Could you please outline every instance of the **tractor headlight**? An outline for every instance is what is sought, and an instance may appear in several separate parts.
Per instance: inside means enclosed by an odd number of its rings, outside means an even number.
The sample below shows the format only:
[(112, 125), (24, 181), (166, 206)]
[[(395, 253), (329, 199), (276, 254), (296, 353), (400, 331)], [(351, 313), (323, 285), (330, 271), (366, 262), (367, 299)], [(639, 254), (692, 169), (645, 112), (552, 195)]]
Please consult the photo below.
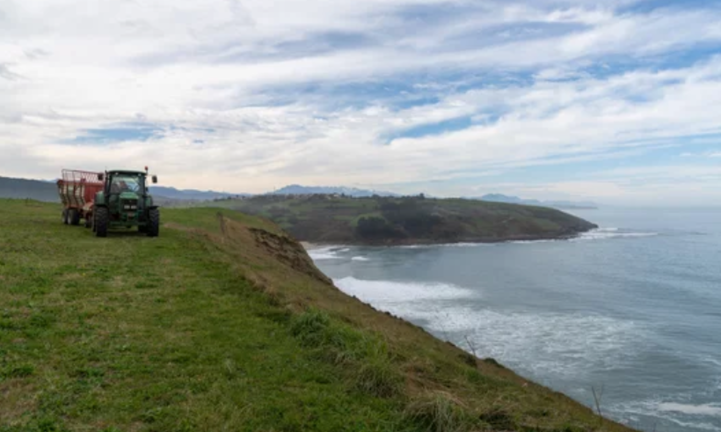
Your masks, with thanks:
[(128, 210), (126, 209), (130, 209), (130, 205), (126, 205), (125, 204), (124, 209)]

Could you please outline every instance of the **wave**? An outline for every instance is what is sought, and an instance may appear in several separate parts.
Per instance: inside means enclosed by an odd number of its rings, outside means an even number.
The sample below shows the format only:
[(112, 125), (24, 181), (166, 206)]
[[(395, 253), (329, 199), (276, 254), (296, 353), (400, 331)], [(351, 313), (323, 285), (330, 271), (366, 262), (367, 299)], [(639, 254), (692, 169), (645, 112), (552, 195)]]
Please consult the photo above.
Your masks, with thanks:
[(600, 228), (581, 233), (576, 237), (568, 239), (553, 239), (531, 240), (518, 240), (505, 242), (509, 244), (535, 244), (557, 242), (573, 242), (595, 240), (603, 240), (623, 238), (633, 238), (658, 236), (660, 234), (656, 232), (640, 232), (625, 230), (615, 227), (607, 227), (605, 228)]
[(721, 417), (721, 406), (713, 403), (696, 405), (687, 403), (669, 402), (664, 402), (656, 400), (616, 404), (608, 407), (609, 411), (621, 417), (633, 418), (633, 420), (638, 421), (638, 416), (648, 417), (663, 421), (683, 428), (687, 430), (700, 430), (717, 432), (721, 431), (721, 425), (714, 419)]
[(685, 404), (668, 402), (666, 403), (661, 403), (657, 406), (659, 411), (672, 412), (676, 412), (684, 414), (721, 417), (721, 405), (715, 404), (707, 404), (697, 405)]
[(418, 323), (437, 335), (456, 343), (460, 346), (467, 347), (467, 338), (472, 342), (477, 354), (482, 357), (492, 357), (541, 379), (562, 376), (575, 376), (588, 370), (610, 370), (618, 367), (630, 359), (643, 345), (645, 330), (635, 322), (578, 313), (506, 313), (490, 310), (481, 305), (476, 308), (467, 306), (468, 301), (482, 296), (478, 291), (442, 283), (418, 283), (362, 280), (351, 277), (335, 280), (336, 285), (344, 292), (355, 296), (379, 309)]
[(307, 251), (308, 255), (314, 260), (330, 260), (345, 259), (338, 254), (344, 253), (350, 251), (350, 248), (345, 247), (341, 246), (329, 246), (327, 247), (323, 247), (311, 249)]
[(422, 300), (456, 299), (467, 297), (474, 294), (470, 291), (450, 284), (440, 283), (427, 283), (361, 280), (352, 277), (334, 280), (335, 285), (347, 294), (353, 295), (382, 309), (393, 312), (389, 309), (399, 310), (392, 305), (401, 305)]
[(497, 243), (480, 243), (463, 242), (459, 243), (449, 243), (429, 244), (409, 245), (395, 246), (396, 248), (401, 249), (418, 249), (441, 248), (461, 248), (484, 247), (495, 246)]
[(366, 257), (362, 256), (355, 256), (351, 258), (351, 261), (355, 261), (362, 262), (370, 261), (370, 259)]
[(599, 228), (580, 234), (579, 236), (569, 240), (570, 241), (604, 240), (608, 239), (623, 238), (654, 237), (660, 234), (656, 232), (641, 232), (624, 230), (614, 227), (610, 227), (608, 228)]
[(576, 377), (589, 371), (613, 370), (631, 361), (646, 339), (645, 330), (635, 322), (602, 316), (576, 313), (547, 313), (515, 312), (507, 313), (485, 309), (478, 310), (464, 307), (457, 307), (442, 313), (428, 311), (421, 313), (433, 329), (452, 336), (461, 346), (465, 346), (464, 339), (469, 338), (481, 356), (495, 358), (513, 367), (526, 371), (539, 379), (554, 379), (560, 377)]

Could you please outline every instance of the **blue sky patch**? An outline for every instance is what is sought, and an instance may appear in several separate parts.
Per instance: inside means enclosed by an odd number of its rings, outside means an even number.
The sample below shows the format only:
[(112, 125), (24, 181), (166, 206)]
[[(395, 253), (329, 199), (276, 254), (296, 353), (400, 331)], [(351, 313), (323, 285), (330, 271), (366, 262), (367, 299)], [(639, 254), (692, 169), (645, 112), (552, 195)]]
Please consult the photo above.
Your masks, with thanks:
[(385, 140), (389, 143), (394, 140), (400, 138), (420, 138), (426, 136), (439, 135), (445, 133), (466, 129), (472, 125), (472, 121), (471, 117), (466, 116), (435, 123), (431, 123), (415, 126), (393, 134)]
[(127, 141), (146, 141), (153, 138), (159, 138), (162, 134), (162, 129), (154, 125), (127, 124), (110, 127), (84, 130), (82, 134), (77, 136), (69, 141), (76, 144), (108, 144)]

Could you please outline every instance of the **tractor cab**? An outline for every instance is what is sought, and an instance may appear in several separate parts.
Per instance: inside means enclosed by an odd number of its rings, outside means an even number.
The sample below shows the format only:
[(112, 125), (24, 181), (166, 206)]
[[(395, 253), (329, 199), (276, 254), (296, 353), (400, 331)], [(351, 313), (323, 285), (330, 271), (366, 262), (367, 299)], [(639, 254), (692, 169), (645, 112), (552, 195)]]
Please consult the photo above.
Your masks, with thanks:
[(149, 194), (146, 185), (146, 179), (147, 175), (145, 172), (123, 171), (109, 171), (107, 174), (107, 180), (105, 183), (105, 191), (109, 203), (116, 204), (120, 203), (123, 207), (121, 209), (125, 210), (130, 209), (136, 209), (143, 206), (143, 198)]

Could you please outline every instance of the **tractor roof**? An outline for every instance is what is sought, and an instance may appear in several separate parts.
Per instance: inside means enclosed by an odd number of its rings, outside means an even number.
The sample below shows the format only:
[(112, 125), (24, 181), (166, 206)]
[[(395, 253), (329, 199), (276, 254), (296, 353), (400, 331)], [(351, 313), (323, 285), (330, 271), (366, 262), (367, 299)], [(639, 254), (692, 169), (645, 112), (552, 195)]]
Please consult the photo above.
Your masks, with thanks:
[(144, 175), (148, 174), (144, 171), (126, 170), (109, 170), (108, 173), (110, 174), (114, 174), (139, 175)]

